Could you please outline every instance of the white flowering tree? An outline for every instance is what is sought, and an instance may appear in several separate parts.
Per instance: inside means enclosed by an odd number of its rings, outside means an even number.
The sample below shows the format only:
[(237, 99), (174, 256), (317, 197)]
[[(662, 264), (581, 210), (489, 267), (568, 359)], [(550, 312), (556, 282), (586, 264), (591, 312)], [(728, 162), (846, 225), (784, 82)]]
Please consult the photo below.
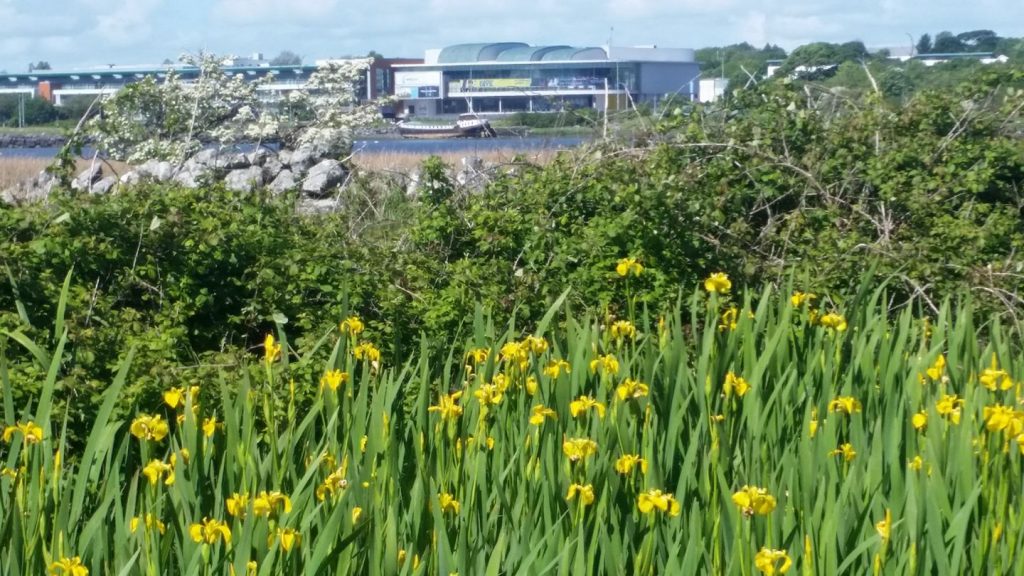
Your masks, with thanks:
[(267, 103), (259, 98), (258, 87), (273, 80), (271, 76), (249, 81), (242, 74), (232, 75), (223, 70), (223, 58), (205, 55), (184, 55), (181, 62), (199, 68), (197, 80), (186, 81), (171, 70), (163, 80), (149, 77), (128, 86), (103, 103), (101, 113), (90, 121), (88, 131), (96, 147), (112, 158), (132, 163), (155, 159), (181, 162), (209, 143), (225, 144), (276, 141), (285, 146), (311, 146), (322, 155), (338, 155), (346, 153), (357, 130), (379, 119), (378, 104), (359, 104), (355, 87), (371, 63), (369, 59), (328, 62), (312, 74), (305, 89), (291, 92), (283, 102)]
[(358, 60), (329, 61), (319, 66), (317, 71), (312, 74), (304, 90), (294, 92), (289, 95), (289, 106), (294, 110), (298, 109), (300, 117), (306, 117), (309, 121), (296, 123), (288, 132), (281, 135), (284, 142), (292, 146), (310, 146), (324, 154), (337, 155), (347, 153), (357, 130), (379, 120), (379, 102), (360, 105), (356, 90), (360, 79), (364, 76), (373, 59), (356, 59)]

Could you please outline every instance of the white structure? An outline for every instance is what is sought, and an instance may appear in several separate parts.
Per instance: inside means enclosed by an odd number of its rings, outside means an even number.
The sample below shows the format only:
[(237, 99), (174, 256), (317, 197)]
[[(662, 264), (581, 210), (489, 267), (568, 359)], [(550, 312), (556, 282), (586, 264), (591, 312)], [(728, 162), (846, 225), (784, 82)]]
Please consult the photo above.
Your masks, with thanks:
[(717, 101), (723, 97), (730, 81), (725, 78), (709, 78), (699, 80), (699, 101), (703, 103), (709, 103)]

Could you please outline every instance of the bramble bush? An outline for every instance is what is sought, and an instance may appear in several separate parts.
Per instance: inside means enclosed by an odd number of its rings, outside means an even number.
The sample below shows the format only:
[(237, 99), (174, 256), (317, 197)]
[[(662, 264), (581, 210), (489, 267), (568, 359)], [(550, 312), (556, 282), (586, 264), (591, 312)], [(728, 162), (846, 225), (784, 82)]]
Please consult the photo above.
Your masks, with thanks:
[[(727, 270), (738, 286), (782, 282), (794, 276), (808, 289), (840, 299), (862, 284), (887, 287), (888, 305), (934, 314), (942, 298), (970, 293), (980, 311), (1002, 313), (1016, 330), (1024, 283), (1024, 146), (1021, 141), (1022, 75), (1008, 67), (996, 67), (956, 91), (920, 94), (900, 107), (872, 94), (858, 101), (777, 83), (738, 93), (725, 106), (666, 114), (642, 142), (593, 144), (561, 155), (544, 167), (516, 161), (479, 192), (460, 186), (437, 158), (424, 163), (417, 200), (406, 197), (404, 183), (385, 175), (359, 175), (345, 192), (341, 212), (312, 216), (295, 213), (293, 197), (234, 193), (215, 187), (196, 191), (145, 185), (107, 198), (61, 197), (41, 206), (0, 207), (1, 258), (8, 280), (0, 290), (0, 328), (42, 341), (57, 338), (46, 331), (63, 280), (72, 271), (67, 310), (69, 341), (61, 368), (58, 400), (69, 403), (72, 428), (83, 423), (128, 348), (138, 348), (119, 407), (122, 411), (170, 386), (204, 378), (208, 366), (236, 367), (276, 322), (285, 322), (291, 338), (304, 347), (348, 312), (359, 314), (386, 353), (401, 357), (424, 346), (436, 352), (464, 331), (480, 307), (499, 321), (534, 322), (566, 289), (568, 307), (613, 317), (626, 315), (629, 297), (612, 285), (614, 264), (625, 255), (637, 258), (646, 269), (628, 288), (635, 305), (655, 313), (711, 271)], [(7, 366), (22, 395), (38, 388), (40, 366), (25, 352)]]

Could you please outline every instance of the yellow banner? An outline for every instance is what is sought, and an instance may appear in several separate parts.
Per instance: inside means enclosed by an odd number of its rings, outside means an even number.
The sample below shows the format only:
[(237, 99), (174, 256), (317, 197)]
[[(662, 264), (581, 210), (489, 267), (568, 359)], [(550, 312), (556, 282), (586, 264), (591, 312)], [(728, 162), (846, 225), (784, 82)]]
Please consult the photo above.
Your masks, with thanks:
[(461, 87), (474, 89), (491, 88), (529, 88), (531, 85), (531, 79), (527, 78), (500, 78), (496, 79), (470, 79), (457, 82)]

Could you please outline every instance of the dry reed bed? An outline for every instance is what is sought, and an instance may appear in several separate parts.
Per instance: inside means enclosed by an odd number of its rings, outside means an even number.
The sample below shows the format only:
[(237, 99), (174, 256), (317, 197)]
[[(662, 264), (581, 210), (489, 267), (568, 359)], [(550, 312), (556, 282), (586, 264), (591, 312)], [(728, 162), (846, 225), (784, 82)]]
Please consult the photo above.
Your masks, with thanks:
[[(38, 174), (51, 164), (52, 158), (6, 157), (0, 157), (0, 190), (15, 186), (22, 182), (35, 178)], [(122, 174), (128, 170), (128, 165), (120, 162), (103, 162), (104, 173), (111, 173), (111, 170), (118, 175)], [(88, 168), (92, 163), (92, 159), (77, 159), (76, 164), (76, 173)]]

